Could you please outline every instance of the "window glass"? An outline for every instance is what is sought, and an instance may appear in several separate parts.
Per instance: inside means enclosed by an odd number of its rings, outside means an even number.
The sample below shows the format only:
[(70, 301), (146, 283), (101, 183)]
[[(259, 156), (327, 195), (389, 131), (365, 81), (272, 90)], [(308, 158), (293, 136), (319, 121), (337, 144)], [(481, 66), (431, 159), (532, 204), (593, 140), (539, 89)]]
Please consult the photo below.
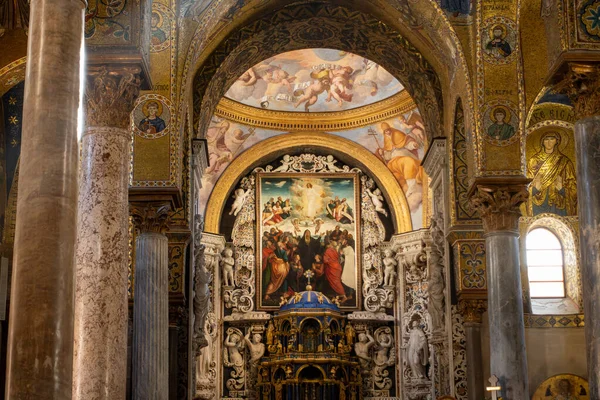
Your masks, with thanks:
[(532, 298), (554, 298), (565, 297), (563, 258), (562, 246), (558, 238), (549, 230), (542, 228), (537, 228), (529, 232), (526, 238), (526, 250), (528, 270), (528, 274), (530, 286), (530, 293)]

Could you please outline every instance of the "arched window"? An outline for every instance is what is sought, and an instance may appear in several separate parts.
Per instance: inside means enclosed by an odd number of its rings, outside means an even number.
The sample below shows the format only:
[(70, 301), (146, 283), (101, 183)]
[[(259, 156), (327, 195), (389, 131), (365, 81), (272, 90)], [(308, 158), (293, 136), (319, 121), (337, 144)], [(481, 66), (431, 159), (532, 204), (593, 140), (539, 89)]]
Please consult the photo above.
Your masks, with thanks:
[(537, 228), (532, 230), (527, 234), (526, 241), (526, 252), (531, 298), (561, 298), (565, 297), (565, 288), (563, 262), (563, 252), (561, 244), (556, 235), (549, 230), (544, 228)]

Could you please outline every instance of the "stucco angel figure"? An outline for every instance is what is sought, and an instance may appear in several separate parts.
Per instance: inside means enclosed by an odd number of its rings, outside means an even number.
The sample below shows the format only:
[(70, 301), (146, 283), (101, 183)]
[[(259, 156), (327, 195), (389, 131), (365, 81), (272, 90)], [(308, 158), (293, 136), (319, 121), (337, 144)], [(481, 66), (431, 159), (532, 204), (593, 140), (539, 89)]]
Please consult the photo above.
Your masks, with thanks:
[(227, 287), (234, 287), (234, 267), (235, 261), (233, 257), (233, 250), (230, 248), (226, 248), (223, 253), (224, 254), (221, 261), (221, 265), (223, 274), (223, 285)]
[(376, 211), (386, 216), (388, 216), (387, 212), (384, 208), (384, 202), (383, 204), (384, 199), (380, 189), (376, 188), (373, 192), (368, 188), (367, 187), (366, 191), (371, 199)]
[(343, 168), (341, 168), (335, 165), (336, 161), (332, 155), (329, 155), (325, 158), (327, 159), (322, 162), (326, 165), (330, 172), (342, 172), (343, 170)]
[(425, 367), (429, 364), (429, 350), (426, 335), (419, 326), (418, 321), (413, 321), (407, 348), (408, 358), (408, 363), (412, 371), (412, 376), (415, 378), (422, 379), (426, 377), (426, 371)]
[(354, 349), (357, 356), (361, 365), (362, 369), (368, 369), (369, 366), (372, 360), (371, 356), (369, 354), (370, 349), (375, 343), (374, 338), (367, 332), (361, 332), (358, 336), (358, 341), (354, 345)]
[(250, 354), (250, 375), (252, 382), (257, 377), (257, 373), (260, 360), (265, 354), (265, 345), (262, 341), (262, 335), (258, 333), (252, 334), (252, 340), (250, 340), (250, 330), (244, 338), (244, 342), (245, 342)]
[(232, 331), (234, 332), (229, 332), (224, 342), (225, 349), (224, 350), (224, 365), (230, 367), (234, 367), (235, 370), (241, 369), (243, 367), (244, 363), (243, 357), (240, 351), (243, 347), (244, 343), (241, 339), (239, 332)]
[(384, 332), (379, 335), (378, 339), (377, 348), (375, 355), (374, 361), (377, 366), (389, 366), (394, 364), (395, 362), (393, 347), (393, 339), (390, 333)]
[(290, 168), (290, 167), (293, 162), (293, 160), (288, 154), (284, 155), (281, 161), (281, 165), (272, 171), (273, 172), (287, 172)]
[(234, 202), (228, 215), (232, 215), (237, 216), (238, 214), (241, 210), (247, 199), (251, 189), (243, 190), (245, 189), (239, 188), (235, 190), (234, 195)]
[(395, 280), (397, 275), (396, 268), (398, 264), (396, 260), (393, 256), (393, 253), (391, 249), (386, 249), (384, 252), (384, 257), (383, 261), (384, 267), (384, 286), (395, 286)]

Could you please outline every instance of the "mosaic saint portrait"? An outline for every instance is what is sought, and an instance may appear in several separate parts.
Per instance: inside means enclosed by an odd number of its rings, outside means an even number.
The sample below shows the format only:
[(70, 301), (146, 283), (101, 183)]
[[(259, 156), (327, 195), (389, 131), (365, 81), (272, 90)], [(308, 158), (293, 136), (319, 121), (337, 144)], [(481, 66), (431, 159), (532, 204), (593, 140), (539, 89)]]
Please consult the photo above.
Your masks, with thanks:
[(589, 400), (589, 389), (588, 382), (584, 379), (576, 375), (568, 374), (560, 374), (549, 378), (542, 383), (536, 390), (531, 400)]
[[(574, 163), (572, 159), (562, 151), (568, 146), (569, 134), (557, 128), (548, 130), (528, 141), (528, 146), (533, 146), (535, 153), (527, 159), (527, 176), (533, 180), (530, 186), (530, 204), (529, 215), (533, 216), (542, 213), (552, 213), (562, 216), (577, 216), (577, 187)], [(540, 141), (535, 142), (538, 136)]]
[(142, 108), (142, 111), (145, 117), (139, 121), (138, 125), (138, 129), (143, 132), (147, 134), (155, 134), (163, 131), (167, 127), (165, 120), (161, 117), (163, 113), (163, 108), (162, 104), (158, 101), (154, 100), (150, 100), (144, 104)]
[(482, 33), (481, 44), (485, 60), (494, 64), (503, 64), (513, 60), (517, 44), (516, 39), (517, 39), (512, 21), (501, 17), (497, 17), (486, 21)]
[(358, 180), (355, 174), (324, 175), (320, 174), (258, 174), (257, 218), (258, 232), (258, 256), (259, 296), (261, 308), (277, 307), (281, 301), (305, 290), (308, 283), (305, 271), (312, 270), (313, 277), (310, 283), (314, 290), (321, 292), (331, 299), (337, 299), (342, 308), (354, 308), (358, 306), (359, 258), (358, 254), (359, 244), (358, 225), (360, 209), (358, 198)]
[(513, 110), (508, 105), (503, 104), (491, 103), (484, 112), (484, 123), (483, 129), (486, 134), (488, 139), (494, 142), (504, 142), (513, 138), (518, 129), (517, 118)]
[(152, 6), (150, 36), (150, 52), (158, 52), (166, 49), (170, 46), (170, 42), (172, 19), (172, 12), (169, 8), (162, 4), (154, 2)]

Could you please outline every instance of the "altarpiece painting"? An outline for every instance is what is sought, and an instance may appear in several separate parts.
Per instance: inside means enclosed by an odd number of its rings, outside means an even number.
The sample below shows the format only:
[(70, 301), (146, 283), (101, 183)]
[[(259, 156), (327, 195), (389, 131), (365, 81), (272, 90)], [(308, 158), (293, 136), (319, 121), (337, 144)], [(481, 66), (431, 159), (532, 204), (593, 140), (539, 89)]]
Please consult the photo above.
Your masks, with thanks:
[(356, 173), (329, 174), (259, 173), (257, 177), (257, 253), (259, 303), (261, 309), (277, 308), (282, 300), (290, 298), (296, 293), (304, 291), (308, 283), (305, 273), (311, 269), (313, 275), (311, 283), (313, 288), (338, 302), (343, 309), (356, 309), (359, 305), (360, 254), (358, 223), (360, 219), (359, 181)]

